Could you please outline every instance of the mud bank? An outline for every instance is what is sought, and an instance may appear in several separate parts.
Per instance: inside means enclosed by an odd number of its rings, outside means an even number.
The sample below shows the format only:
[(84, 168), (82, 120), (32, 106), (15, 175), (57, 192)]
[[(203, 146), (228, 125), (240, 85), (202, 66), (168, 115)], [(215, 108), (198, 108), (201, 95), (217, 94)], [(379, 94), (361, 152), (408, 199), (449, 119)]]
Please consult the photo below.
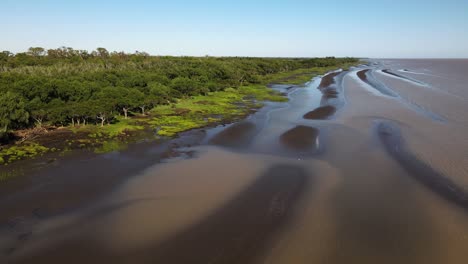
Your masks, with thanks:
[(322, 106), (315, 109), (314, 110), (307, 113), (303, 116), (306, 119), (326, 119), (331, 116), (336, 112), (336, 108), (335, 107), (330, 105), (325, 105), (327, 106)]

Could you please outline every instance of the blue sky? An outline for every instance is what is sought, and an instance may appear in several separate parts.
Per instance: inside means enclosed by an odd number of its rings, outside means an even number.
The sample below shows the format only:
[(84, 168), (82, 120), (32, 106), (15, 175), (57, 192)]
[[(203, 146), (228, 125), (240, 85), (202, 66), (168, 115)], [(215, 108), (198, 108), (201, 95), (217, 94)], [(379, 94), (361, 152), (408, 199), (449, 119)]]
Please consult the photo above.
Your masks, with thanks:
[(23, 51), (32, 46), (55, 48), (62, 46), (91, 50), (97, 47), (105, 47), (110, 50), (132, 52), (136, 50), (148, 52), (155, 55), (270, 56), (297, 56), (304, 57), (327, 56), (393, 57), (468, 57), (468, 0), (408, 0), (318, 1), (292, 0), (278, 1), (252, 0), (222, 1), (203, 0), (195, 1), (169, 0), (164, 1), (152, 0), (113, 1), (101, 0), (62, 1), (52, 0), (0, 0), (0, 50)]

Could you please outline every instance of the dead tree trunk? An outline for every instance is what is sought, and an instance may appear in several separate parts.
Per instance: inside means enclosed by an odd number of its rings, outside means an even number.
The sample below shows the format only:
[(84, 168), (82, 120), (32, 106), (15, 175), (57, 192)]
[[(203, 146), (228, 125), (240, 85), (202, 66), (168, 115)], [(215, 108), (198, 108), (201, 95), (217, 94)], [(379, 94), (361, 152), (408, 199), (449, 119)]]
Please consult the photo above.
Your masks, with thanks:
[(36, 122), (36, 127), (40, 127), (38, 128), (42, 127), (42, 125), (43, 119), (41, 118), (34, 118), (34, 119)]

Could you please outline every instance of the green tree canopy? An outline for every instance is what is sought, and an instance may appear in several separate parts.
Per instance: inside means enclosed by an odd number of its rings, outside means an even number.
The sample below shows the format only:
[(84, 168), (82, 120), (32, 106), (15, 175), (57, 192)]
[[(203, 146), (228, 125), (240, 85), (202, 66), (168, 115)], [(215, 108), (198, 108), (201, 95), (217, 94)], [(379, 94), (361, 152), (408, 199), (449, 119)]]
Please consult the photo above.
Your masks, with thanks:
[(26, 111), (24, 99), (19, 95), (15, 93), (9, 91), (4, 94), (0, 95), (0, 133), (2, 136), (9, 131), (7, 129), (19, 127), (23, 123), (27, 123), (29, 118), (29, 113)]

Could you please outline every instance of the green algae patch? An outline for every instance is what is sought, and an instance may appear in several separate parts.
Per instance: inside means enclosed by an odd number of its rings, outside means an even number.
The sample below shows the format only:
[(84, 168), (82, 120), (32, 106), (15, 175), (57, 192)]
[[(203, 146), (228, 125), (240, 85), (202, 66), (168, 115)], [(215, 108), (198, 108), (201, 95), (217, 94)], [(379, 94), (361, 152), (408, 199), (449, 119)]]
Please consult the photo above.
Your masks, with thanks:
[(171, 137), (180, 132), (186, 131), (192, 129), (199, 128), (204, 126), (208, 123), (204, 119), (198, 118), (192, 115), (188, 116), (164, 116), (159, 118), (155, 118), (155, 119), (149, 122), (152, 126), (156, 128), (158, 135), (162, 136)]
[(20, 160), (27, 158), (31, 158), (42, 155), (50, 150), (49, 148), (33, 142), (29, 142), (21, 144), (17, 145), (7, 146), (0, 150), (0, 164), (8, 164), (15, 161)]
[(248, 114), (252, 108), (258, 108), (262, 106), (261, 101), (268, 101), (283, 102), (289, 100), (279, 93), (262, 85), (250, 85), (237, 88), (239, 89), (228, 88), (223, 91), (209, 93), (206, 95), (201, 95), (177, 100), (175, 104), (158, 106), (154, 108), (150, 111), (153, 118), (148, 122), (152, 128), (156, 129), (158, 136), (173, 137), (178, 133), (192, 129), (204, 127), (212, 123), (219, 122), (223, 120), (234, 120)]
[(282, 94), (263, 85), (250, 85), (248, 86), (243, 86), (238, 89), (239, 93), (240, 93), (245, 96), (249, 96), (253, 97), (256, 101), (267, 101), (280, 102), (284, 102), (288, 101), (288, 98), (283, 95)]

